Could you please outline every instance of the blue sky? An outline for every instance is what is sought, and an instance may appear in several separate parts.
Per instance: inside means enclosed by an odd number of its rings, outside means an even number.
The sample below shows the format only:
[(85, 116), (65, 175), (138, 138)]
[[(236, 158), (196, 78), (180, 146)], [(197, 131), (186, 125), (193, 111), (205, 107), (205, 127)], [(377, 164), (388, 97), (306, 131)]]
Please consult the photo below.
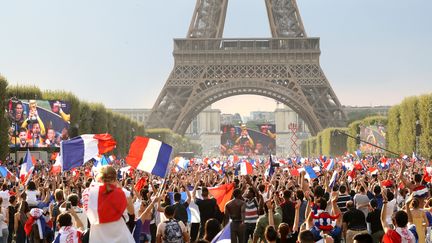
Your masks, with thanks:
[[(72, 1), (40, 0), (4, 1), (0, 3), (0, 28), (2, 36), (0, 40), (0, 73), (13, 84), (34, 84), (44, 89), (61, 89), (71, 91), (84, 100), (103, 103), (108, 107), (151, 108), (173, 67), (172, 38), (185, 38), (196, 0), (165, 0), (161, 1), (135, 0), (76, 0)], [(321, 38), (321, 64), (325, 73), (342, 104), (349, 105), (390, 105), (399, 103), (404, 97), (432, 92), (432, 1), (428, 0), (297, 0), (308, 36)], [(224, 37), (269, 37), (270, 33), (265, 8), (264, 0), (229, 0)], [(249, 109), (266, 110), (273, 102), (265, 98), (255, 98), (249, 96), (232, 98), (230, 109), (226, 108), (227, 101), (220, 101), (216, 106), (226, 112), (238, 111), (244, 114)], [(232, 106), (233, 100), (240, 104)], [(247, 106), (248, 102), (256, 104)]]

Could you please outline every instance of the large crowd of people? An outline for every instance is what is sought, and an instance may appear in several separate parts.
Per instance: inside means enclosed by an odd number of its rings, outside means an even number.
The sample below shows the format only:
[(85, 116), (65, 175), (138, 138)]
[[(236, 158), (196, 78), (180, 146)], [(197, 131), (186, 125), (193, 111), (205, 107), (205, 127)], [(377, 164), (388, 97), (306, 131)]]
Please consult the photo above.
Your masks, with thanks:
[[(430, 227), (432, 223), (432, 201), (429, 184), (428, 161), (409, 158), (385, 159), (385, 166), (378, 165), (384, 161), (372, 156), (364, 158), (348, 156), (331, 159), (264, 160), (260, 163), (249, 158), (191, 159), (188, 167), (180, 170), (170, 169), (166, 177), (162, 178), (131, 168), (121, 160), (116, 160), (110, 165), (95, 167), (95, 163), (89, 160), (84, 166), (60, 173), (51, 172), (52, 162), (37, 161), (30, 177), (26, 177), (24, 181), (12, 174), (0, 179), (0, 242), (137, 242), (211, 242), (221, 238), (219, 233), (225, 229), (229, 229), (230, 237), (224, 242), (347, 242), (401, 242), (418, 243), (431, 242)], [(241, 163), (253, 163), (253, 172), (242, 173), (238, 168)], [(233, 185), (230, 190), (219, 195), (213, 190), (223, 185)], [(14, 172), (19, 165), (12, 160), (2, 164)], [(223, 170), (212, 170), (214, 164), (222, 164)], [(304, 168), (305, 166), (314, 168), (314, 177)], [(220, 199), (228, 194), (233, 196), (227, 200)]]

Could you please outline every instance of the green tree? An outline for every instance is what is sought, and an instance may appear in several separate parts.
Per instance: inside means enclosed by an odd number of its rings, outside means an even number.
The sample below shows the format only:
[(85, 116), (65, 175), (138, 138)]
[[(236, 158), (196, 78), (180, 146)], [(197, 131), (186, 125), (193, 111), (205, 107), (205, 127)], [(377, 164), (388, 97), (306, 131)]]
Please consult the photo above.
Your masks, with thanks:
[(8, 133), (10, 125), (5, 113), (6, 101), (5, 97), (7, 97), (7, 89), (8, 83), (6, 79), (2, 76), (0, 74), (0, 108), (1, 106), (0, 113), (0, 144), (2, 144), (2, 146), (0, 146), (0, 160), (4, 161), (9, 154), (9, 146), (8, 148), (9, 140)]
[(418, 119), (418, 111), (417, 107), (418, 99), (417, 97), (409, 97), (404, 99), (400, 105), (400, 118), (401, 124), (400, 128), (399, 137), (400, 152), (407, 154), (411, 154), (415, 149), (415, 124)]
[(387, 148), (391, 151), (399, 152), (400, 151), (399, 144), (400, 121), (400, 107), (399, 105), (395, 105), (389, 110), (388, 117), (388, 122), (386, 136)]
[(421, 127), (421, 132), (419, 140), (419, 152), (421, 156), (428, 158), (432, 158), (432, 94), (424, 95), (419, 97), (418, 107), (419, 119)]

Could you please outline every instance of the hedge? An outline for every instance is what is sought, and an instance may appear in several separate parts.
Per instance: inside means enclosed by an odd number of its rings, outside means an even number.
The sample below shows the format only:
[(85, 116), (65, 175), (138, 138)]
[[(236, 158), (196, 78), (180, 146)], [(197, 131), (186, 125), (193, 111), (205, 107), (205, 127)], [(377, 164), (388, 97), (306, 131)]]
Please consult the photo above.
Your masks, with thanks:
[(401, 121), (400, 123), (400, 107), (399, 105), (395, 105), (389, 110), (388, 115), (388, 120), (386, 136), (387, 148), (391, 151), (400, 151), (399, 140), (399, 134)]
[(317, 157), (321, 155), (332, 156), (338, 156), (344, 154), (347, 150), (347, 136), (338, 133), (335, 131), (340, 131), (347, 132), (347, 128), (327, 128), (317, 134), (317, 136), (309, 138), (309, 139), (302, 141), (301, 145), (302, 151), (302, 156), (309, 157)]
[(8, 133), (10, 125), (5, 113), (6, 103), (7, 99), (3, 98), (7, 96), (7, 89), (8, 83), (6, 79), (2, 76), (0, 74), (0, 97), (2, 97), (0, 100), (0, 107), (2, 107), (2, 109), (0, 109), (0, 143), (2, 146), (0, 146), (0, 160), (4, 161), (9, 154), (9, 148), (7, 145), (9, 144)]

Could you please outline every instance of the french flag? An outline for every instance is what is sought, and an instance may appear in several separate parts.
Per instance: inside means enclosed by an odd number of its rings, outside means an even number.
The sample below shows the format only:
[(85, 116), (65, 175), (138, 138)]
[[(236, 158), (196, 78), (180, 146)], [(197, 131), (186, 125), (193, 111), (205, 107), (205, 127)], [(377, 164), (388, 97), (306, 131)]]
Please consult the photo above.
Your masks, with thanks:
[(240, 175), (251, 175), (253, 172), (253, 168), (251, 164), (247, 161), (243, 161), (240, 165)]
[(424, 198), (428, 196), (429, 189), (426, 187), (422, 185), (419, 186), (415, 188), (414, 188), (413, 192), (413, 196), (419, 198)]
[(215, 237), (211, 242), (212, 243), (229, 243), (231, 242), (231, 238), (230, 225), (232, 223), (228, 223)]
[(338, 176), (338, 172), (336, 171), (334, 171), (332, 176), (330, 180), (329, 187), (332, 189), (334, 186), (337, 180)]
[(424, 177), (423, 177), (426, 182), (431, 182), (432, 176), (432, 167), (425, 167), (424, 170)]
[(21, 165), (20, 174), (20, 178), (22, 183), (27, 184), (27, 183), (31, 178), (32, 173), (34, 168), (34, 166), (31, 154), (29, 150), (27, 150), (27, 152)]
[(8, 170), (5, 166), (0, 166), (0, 172), (1, 176), (7, 179), (11, 179), (9, 178), (14, 177), (16, 178), (13, 173)]
[(55, 160), (55, 162), (52, 167), (50, 172), (55, 175), (61, 173), (62, 169), (62, 164), (61, 157), (58, 153)]
[(147, 172), (160, 177), (165, 177), (165, 176), (170, 159), (172, 148), (170, 145), (161, 142), (157, 140), (146, 137), (137, 136), (130, 146), (129, 154), (126, 158), (126, 162), (134, 168)]
[(382, 159), (381, 157), (380, 163), (377, 165), (383, 170), (389, 169), (390, 166), (388, 161), (387, 158), (383, 157)]
[(378, 175), (378, 171), (379, 172), (377, 168), (371, 167), (367, 170), (369, 171), (371, 175)]
[(308, 178), (313, 179), (317, 178), (317, 176), (314, 170), (311, 166), (304, 166), (304, 169), (306, 172), (307, 173), (305, 177), (310, 177)]
[(103, 154), (112, 150), (116, 147), (116, 142), (110, 134), (85, 134), (68, 140), (62, 141), (61, 146), (61, 153), (63, 164), (63, 170), (67, 171), (77, 167), (82, 166), (86, 162), (90, 160), (100, 154)]
[(331, 159), (327, 162), (325, 162), (325, 169), (328, 171), (334, 170), (333, 169), (335, 165), (335, 163), (334, 159)]

